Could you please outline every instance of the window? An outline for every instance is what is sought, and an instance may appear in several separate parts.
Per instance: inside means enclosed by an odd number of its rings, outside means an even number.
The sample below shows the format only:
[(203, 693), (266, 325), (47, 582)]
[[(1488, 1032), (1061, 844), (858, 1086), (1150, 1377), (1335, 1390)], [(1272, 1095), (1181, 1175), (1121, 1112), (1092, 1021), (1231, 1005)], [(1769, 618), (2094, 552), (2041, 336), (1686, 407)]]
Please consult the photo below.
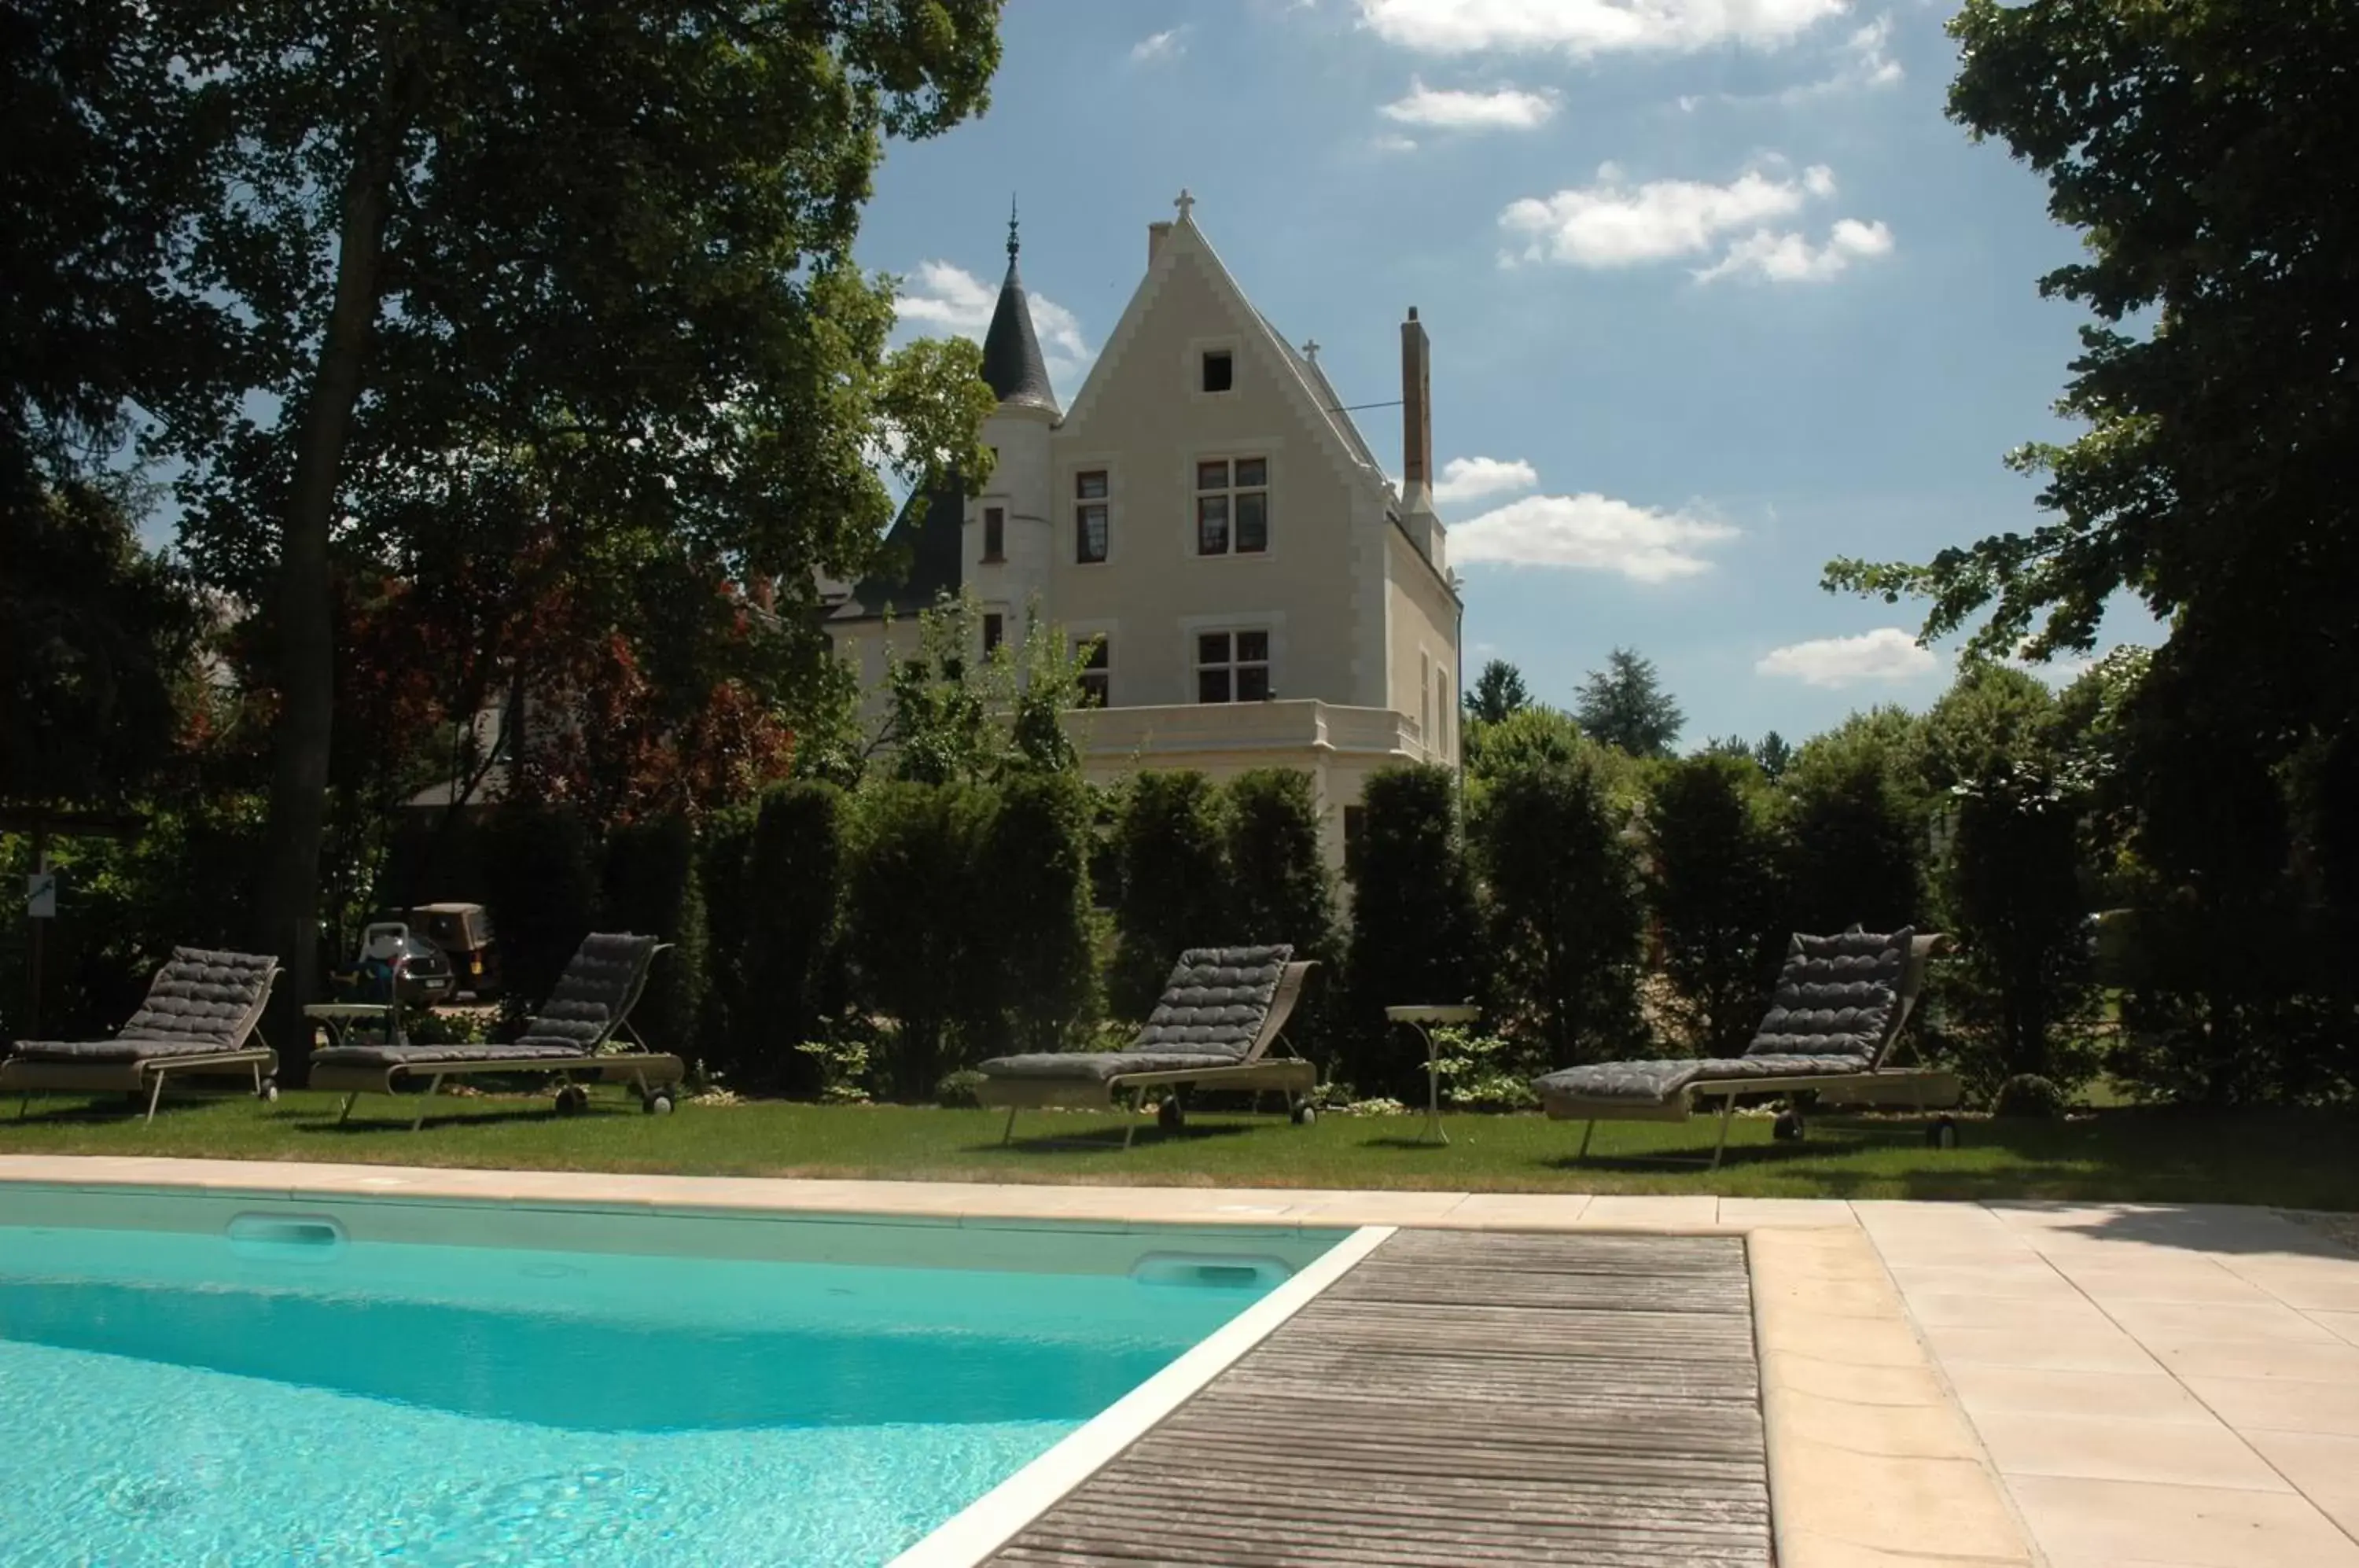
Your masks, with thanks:
[(1201, 556), (1266, 551), (1269, 528), (1266, 459), (1257, 458), (1203, 460), (1196, 465), (1198, 550)]
[(1435, 746), (1431, 702), (1433, 693), (1430, 655), (1420, 652), (1419, 682), (1420, 690), (1419, 733), (1430, 754)]
[(1000, 507), (985, 507), (984, 515), (984, 540), (983, 560), (986, 562), (996, 562), (1005, 561), (1005, 509)]
[(1234, 384), (1234, 362), (1232, 354), (1226, 351), (1212, 351), (1202, 354), (1201, 363), (1201, 389), (1207, 393), (1224, 393), (1232, 390)]
[(1104, 635), (1075, 639), (1075, 652), (1085, 656), (1080, 680), (1082, 707), (1106, 708), (1110, 699), (1110, 644)]
[(1266, 630), (1239, 630), (1199, 633), (1195, 641), (1199, 703), (1259, 702), (1270, 698), (1269, 633)]
[(1076, 474), (1076, 559), (1078, 563), (1099, 563), (1108, 560), (1108, 486), (1106, 471), (1084, 471)]
[(986, 613), (983, 617), (983, 653), (987, 657), (1001, 647), (1004, 639), (1004, 616), (998, 613)]
[(1347, 805), (1343, 810), (1344, 870), (1347, 877), (1355, 877), (1359, 869), (1364, 835), (1364, 807), (1358, 805)]

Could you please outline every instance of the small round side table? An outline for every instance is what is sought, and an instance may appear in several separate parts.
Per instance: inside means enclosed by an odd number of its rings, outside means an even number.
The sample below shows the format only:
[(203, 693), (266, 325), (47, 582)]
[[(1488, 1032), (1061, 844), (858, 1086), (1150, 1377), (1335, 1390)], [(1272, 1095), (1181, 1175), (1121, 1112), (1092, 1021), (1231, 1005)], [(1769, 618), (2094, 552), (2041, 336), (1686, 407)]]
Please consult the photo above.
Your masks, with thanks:
[(1479, 1018), (1480, 1008), (1471, 1003), (1453, 1004), (1416, 1004), (1386, 1007), (1385, 1010), (1387, 1020), (1409, 1025), (1420, 1035), (1426, 1047), (1429, 1071), (1429, 1099), (1427, 1121), (1418, 1141), (1423, 1142), (1430, 1133), (1446, 1146), (1449, 1141), (1440, 1121), (1438, 1101), (1438, 1058), (1430, 1028), (1434, 1025), (1452, 1025), (1471, 1023)]

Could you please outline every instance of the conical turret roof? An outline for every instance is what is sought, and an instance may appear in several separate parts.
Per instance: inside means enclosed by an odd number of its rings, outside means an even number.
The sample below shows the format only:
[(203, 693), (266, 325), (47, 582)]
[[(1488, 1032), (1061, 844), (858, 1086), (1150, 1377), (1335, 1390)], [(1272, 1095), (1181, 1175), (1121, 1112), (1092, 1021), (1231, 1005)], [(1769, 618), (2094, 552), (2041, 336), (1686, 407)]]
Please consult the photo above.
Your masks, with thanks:
[(1055, 415), (1060, 412), (1034, 328), (1017, 264), (1019, 245), (1015, 214), (1012, 208), (1007, 243), (1008, 267), (984, 345), (982, 375), (1003, 403), (1043, 408)]

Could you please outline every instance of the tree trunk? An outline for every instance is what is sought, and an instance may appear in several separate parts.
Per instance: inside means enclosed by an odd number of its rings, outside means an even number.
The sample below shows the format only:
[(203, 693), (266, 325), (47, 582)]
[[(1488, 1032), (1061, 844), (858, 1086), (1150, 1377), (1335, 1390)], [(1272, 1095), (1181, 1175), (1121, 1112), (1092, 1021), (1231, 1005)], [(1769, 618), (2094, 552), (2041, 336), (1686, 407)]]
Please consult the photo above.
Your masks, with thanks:
[(364, 141), (343, 193), (334, 293), (316, 372), (303, 408), (277, 583), (281, 712), (274, 737), (273, 768), (256, 920), (263, 951), (280, 954), (287, 970), (276, 994), (273, 1037), (282, 1048), (282, 1077), (299, 1084), (307, 1075), (309, 1029), (299, 1009), (315, 997), (318, 981), (320, 867), (329, 779), (332, 726), (334, 637), (330, 558), (331, 525), (341, 465), (361, 387), (368, 340), (380, 303), (382, 245), (400, 131), (391, 95), (385, 114)]

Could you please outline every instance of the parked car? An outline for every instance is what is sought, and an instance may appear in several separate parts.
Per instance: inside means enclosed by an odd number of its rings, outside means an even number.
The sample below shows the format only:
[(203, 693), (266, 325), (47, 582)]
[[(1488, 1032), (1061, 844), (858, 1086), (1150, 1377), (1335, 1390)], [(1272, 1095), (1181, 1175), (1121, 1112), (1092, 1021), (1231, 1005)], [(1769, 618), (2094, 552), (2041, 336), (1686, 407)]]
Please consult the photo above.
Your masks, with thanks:
[(419, 932), (447, 956), (457, 993), (472, 995), (478, 1001), (495, 998), (501, 991), (499, 969), (493, 929), (488, 910), (480, 903), (443, 902), (413, 907), (407, 912), (406, 919), (412, 931)]
[(379, 920), (364, 931), (360, 955), (345, 979), (349, 999), (359, 1001), (384, 1000), (386, 985), (397, 976), (397, 1000), (408, 1006), (429, 1006), (451, 1000), (458, 988), (451, 961), (441, 949), (400, 920)]

